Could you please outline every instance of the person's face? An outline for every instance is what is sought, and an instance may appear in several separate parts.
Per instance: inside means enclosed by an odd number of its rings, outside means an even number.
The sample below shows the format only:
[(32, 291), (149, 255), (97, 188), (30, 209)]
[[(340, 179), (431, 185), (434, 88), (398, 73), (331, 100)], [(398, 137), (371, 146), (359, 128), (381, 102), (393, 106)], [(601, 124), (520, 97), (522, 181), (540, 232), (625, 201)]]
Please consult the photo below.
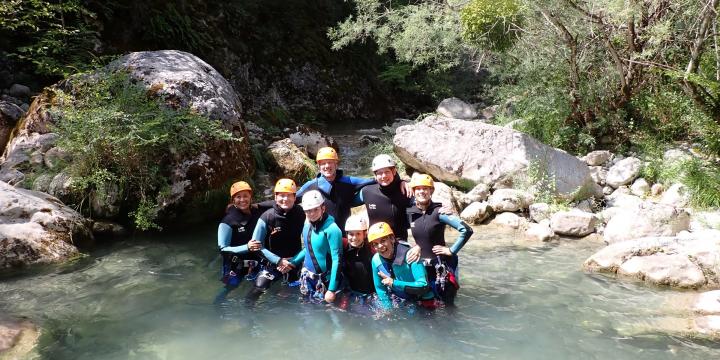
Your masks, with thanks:
[(322, 205), (318, 207), (313, 209), (307, 210), (304, 211), (307, 219), (308, 221), (313, 222), (319, 220), (322, 216), (323, 212), (324, 214), (325, 207), (326, 206)]
[(393, 167), (383, 168), (379, 169), (374, 172), (376, 181), (382, 186), (386, 186), (390, 184), (393, 180), (397, 170)]
[(378, 253), (383, 257), (388, 259), (392, 258), (394, 249), (394, 242), (395, 240), (394, 235), (388, 235), (373, 242), (373, 247), (376, 251)]
[(249, 209), (251, 202), (251, 192), (246, 190), (245, 190), (237, 192), (233, 197), (232, 200), (234, 206), (241, 210), (245, 210)]
[(275, 194), (275, 201), (278, 205), (278, 206), (284, 210), (289, 210), (293, 207), (296, 197), (297, 196), (293, 193), (279, 192)]
[(431, 200), (434, 189), (433, 187), (425, 186), (416, 186), (413, 190), (413, 194), (415, 197), (416, 202), (422, 204), (426, 204)]
[(347, 235), (348, 241), (350, 245), (356, 248), (358, 248), (362, 247), (365, 240), (366, 235), (364, 230), (357, 230), (355, 231), (347, 231)]
[(321, 160), (317, 161), (320, 173), (327, 179), (331, 181), (334, 180), (338, 166), (338, 160), (328, 159), (326, 160)]

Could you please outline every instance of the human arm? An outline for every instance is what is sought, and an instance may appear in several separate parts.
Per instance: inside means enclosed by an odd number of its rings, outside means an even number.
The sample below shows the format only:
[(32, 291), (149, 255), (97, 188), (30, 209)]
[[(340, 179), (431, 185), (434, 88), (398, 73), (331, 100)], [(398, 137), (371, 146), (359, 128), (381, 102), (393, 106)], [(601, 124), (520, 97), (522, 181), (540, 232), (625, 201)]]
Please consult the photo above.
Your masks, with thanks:
[(339, 275), (341, 268), (340, 262), (343, 249), (342, 234), (341, 230), (336, 226), (332, 226), (328, 229), (327, 238), (332, 262), (331, 273), (328, 290), (333, 292), (337, 291), (340, 286), (339, 281)]
[(248, 247), (253, 245), (250, 243), (256, 242), (260, 242), (260, 248), (259, 250), (265, 258), (269, 261), (274, 264), (278, 264), (281, 258), (270, 251), (264, 247), (264, 243), (268, 233), (267, 225), (263, 217), (261, 216), (257, 223), (257, 224), (253, 233), (252, 240), (248, 243)]
[(395, 279), (391, 288), (413, 295), (421, 295), (430, 290), (427, 279), (427, 274), (423, 264), (417, 262), (415, 263), (409, 264), (413, 279), (413, 281), (404, 281)]
[(382, 279), (380, 275), (381, 270), (376, 264), (375, 259), (373, 259), (373, 281), (377, 295), (378, 299), (378, 303), (383, 310), (388, 310), (392, 308), (392, 302), (390, 296), (389, 289), (382, 283)]
[[(439, 217), (439, 221), (452, 227), (458, 231), (459, 235), (452, 246), (449, 250), (451, 254), (443, 253), (446, 255), (456, 255), (462, 248), (473, 234), (473, 231), (471, 227), (465, 223), (459, 218), (457, 216), (440, 214)], [(437, 254), (434, 246), (433, 252)]]
[(266, 200), (261, 202), (252, 204), (252, 206), (258, 209), (261, 213), (266, 211), (274, 206), (274, 200)]
[(233, 247), (229, 246), (231, 242), (232, 234), (232, 228), (228, 225), (224, 223), (220, 223), (218, 227), (218, 246), (219, 250), (223, 252), (242, 253), (246, 253), (249, 251), (247, 245), (237, 246)]

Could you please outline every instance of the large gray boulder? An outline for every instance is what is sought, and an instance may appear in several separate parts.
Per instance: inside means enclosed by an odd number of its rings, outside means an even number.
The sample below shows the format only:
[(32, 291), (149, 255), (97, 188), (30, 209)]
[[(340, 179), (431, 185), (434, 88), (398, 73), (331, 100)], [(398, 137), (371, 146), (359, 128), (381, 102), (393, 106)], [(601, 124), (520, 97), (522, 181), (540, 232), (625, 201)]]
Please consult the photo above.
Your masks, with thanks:
[(12, 267), (18, 267), (28, 265), (61, 262), (78, 255), (78, 250), (76, 245), (87, 246), (94, 240), (86, 221), (80, 214), (63, 204), (57, 199), (47, 194), (30, 190), (17, 188), (0, 181), (0, 270)]
[(464, 119), (468, 120), (475, 119), (478, 117), (477, 111), (474, 106), (470, 105), (459, 99), (454, 97), (445, 99), (440, 103), (436, 111), (441, 115), (446, 117), (458, 119)]
[(453, 119), (440, 116), (430, 115), (419, 123), (398, 128), (394, 140), (394, 150), (401, 160), (411, 167), (432, 175), (438, 180), (450, 182), (469, 181), (486, 184), (491, 186), (497, 183), (536, 183), (539, 179), (527, 179), (528, 170), (532, 165), (540, 175), (549, 181), (554, 181), (553, 186), (557, 193), (564, 196), (576, 195), (588, 197), (593, 181), (590, 177), (587, 165), (575, 157), (560, 150), (548, 146), (521, 132), (498, 126), (477, 122)]
[(647, 201), (636, 208), (622, 208), (608, 221), (603, 234), (606, 242), (611, 243), (638, 238), (652, 236), (671, 236), (675, 235), (681, 231), (689, 229), (690, 219), (689, 214), (684, 210), (676, 208), (670, 205), (654, 203)]
[(717, 288), (720, 284), (720, 232), (714, 231), (710, 233), (687, 233), (683, 235), (672, 237), (648, 237), (614, 243), (608, 246), (594, 254), (584, 262), (583, 267), (586, 271), (617, 274), (622, 277), (628, 277), (641, 280), (651, 284), (685, 288)]
[[(160, 164), (169, 176), (169, 191), (163, 193), (157, 202), (160, 206), (160, 221), (172, 218), (195, 198), (224, 185), (230, 180), (250, 176), (254, 170), (254, 164), (242, 115), (242, 108), (238, 97), (229, 83), (216, 70), (199, 58), (189, 53), (173, 50), (132, 52), (118, 59), (99, 72), (88, 75), (80, 75), (87, 80), (107, 72), (127, 71), (134, 80), (145, 87), (149, 97), (161, 99), (170, 107), (190, 109), (196, 113), (221, 123), (222, 128), (232, 133), (237, 140), (212, 140), (204, 142), (197, 151), (189, 155), (172, 157), (166, 164)], [(22, 181), (27, 169), (31, 169), (37, 174), (48, 172), (47, 163), (54, 167), (57, 151), (53, 152), (51, 160), (45, 161), (47, 151), (55, 147), (56, 137), (52, 132), (52, 125), (63, 120), (60, 113), (52, 111), (57, 103), (56, 90), (69, 90), (75, 76), (70, 79), (45, 89), (32, 103), (22, 123), (16, 130), (0, 162), (0, 178), (11, 179), (17, 184), (26, 186)], [(77, 198), (83, 198), (88, 194), (73, 194), (78, 196), (60, 199), (67, 202)], [(62, 169), (52, 169), (55, 174)], [(172, 149), (167, 149), (167, 153), (172, 153)]]
[(306, 153), (300, 149), (289, 139), (284, 139), (272, 143), (268, 147), (268, 154), (272, 163), (275, 167), (275, 173), (279, 176), (293, 179), (298, 184), (302, 184), (307, 180), (315, 176), (318, 171), (316, 163), (308, 157)]
[(0, 100), (0, 154), (3, 153), (11, 132), (22, 115), (24, 111), (18, 106), (8, 101)]

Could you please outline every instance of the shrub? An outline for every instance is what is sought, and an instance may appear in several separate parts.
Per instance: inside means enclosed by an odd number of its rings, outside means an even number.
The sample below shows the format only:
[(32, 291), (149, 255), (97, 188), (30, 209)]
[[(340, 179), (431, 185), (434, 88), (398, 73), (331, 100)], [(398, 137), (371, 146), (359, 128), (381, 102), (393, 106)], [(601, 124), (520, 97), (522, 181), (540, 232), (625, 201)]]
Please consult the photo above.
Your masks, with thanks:
[(187, 109), (174, 110), (164, 105), (162, 99), (149, 99), (144, 87), (135, 83), (126, 71), (78, 76), (69, 79), (67, 90), (57, 90), (58, 105), (53, 111), (60, 119), (54, 129), (59, 135), (58, 145), (71, 154), (73, 160), (66, 170), (75, 178), (74, 187), (82, 193), (91, 194), (110, 182), (117, 185), (132, 209), (130, 214), (138, 228), (142, 230), (157, 228), (156, 219), (160, 206), (158, 200), (168, 189), (169, 166), (174, 161), (195, 153), (203, 147), (204, 141), (212, 139), (233, 139), (229, 132), (222, 130), (218, 121), (212, 121)]

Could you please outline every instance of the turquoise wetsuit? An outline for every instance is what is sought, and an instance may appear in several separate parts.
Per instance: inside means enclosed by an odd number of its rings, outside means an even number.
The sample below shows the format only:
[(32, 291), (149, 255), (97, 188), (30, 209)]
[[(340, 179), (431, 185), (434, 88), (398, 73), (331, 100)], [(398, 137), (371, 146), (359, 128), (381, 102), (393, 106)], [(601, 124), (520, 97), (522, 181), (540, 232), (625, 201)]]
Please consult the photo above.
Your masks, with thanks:
[[(413, 300), (424, 300), (433, 299), (434, 295), (427, 281), (427, 274), (424, 266), (420, 263), (416, 262), (409, 264), (406, 259), (406, 255), (409, 248), (407, 245), (396, 243), (393, 260), (384, 259), (378, 252), (373, 256), (372, 263), (374, 284), (378, 296), (379, 304), (383, 309), (388, 309), (392, 308), (392, 300), (390, 296), (392, 294), (404, 299)], [(391, 289), (382, 284), (382, 278), (378, 273), (380, 272), (394, 279)]]
[[(316, 274), (325, 274), (329, 269), (329, 282), (327, 290), (332, 291), (337, 291), (340, 287), (340, 263), (343, 245), (342, 238), (342, 232), (336, 224), (332, 215), (324, 214), (322, 218), (315, 223), (305, 222), (302, 234), (304, 247), (306, 247), (289, 261), (297, 267), (302, 263), (305, 268)], [(316, 260), (320, 269), (316, 269), (309, 251), (308, 250), (308, 241), (310, 241)]]

